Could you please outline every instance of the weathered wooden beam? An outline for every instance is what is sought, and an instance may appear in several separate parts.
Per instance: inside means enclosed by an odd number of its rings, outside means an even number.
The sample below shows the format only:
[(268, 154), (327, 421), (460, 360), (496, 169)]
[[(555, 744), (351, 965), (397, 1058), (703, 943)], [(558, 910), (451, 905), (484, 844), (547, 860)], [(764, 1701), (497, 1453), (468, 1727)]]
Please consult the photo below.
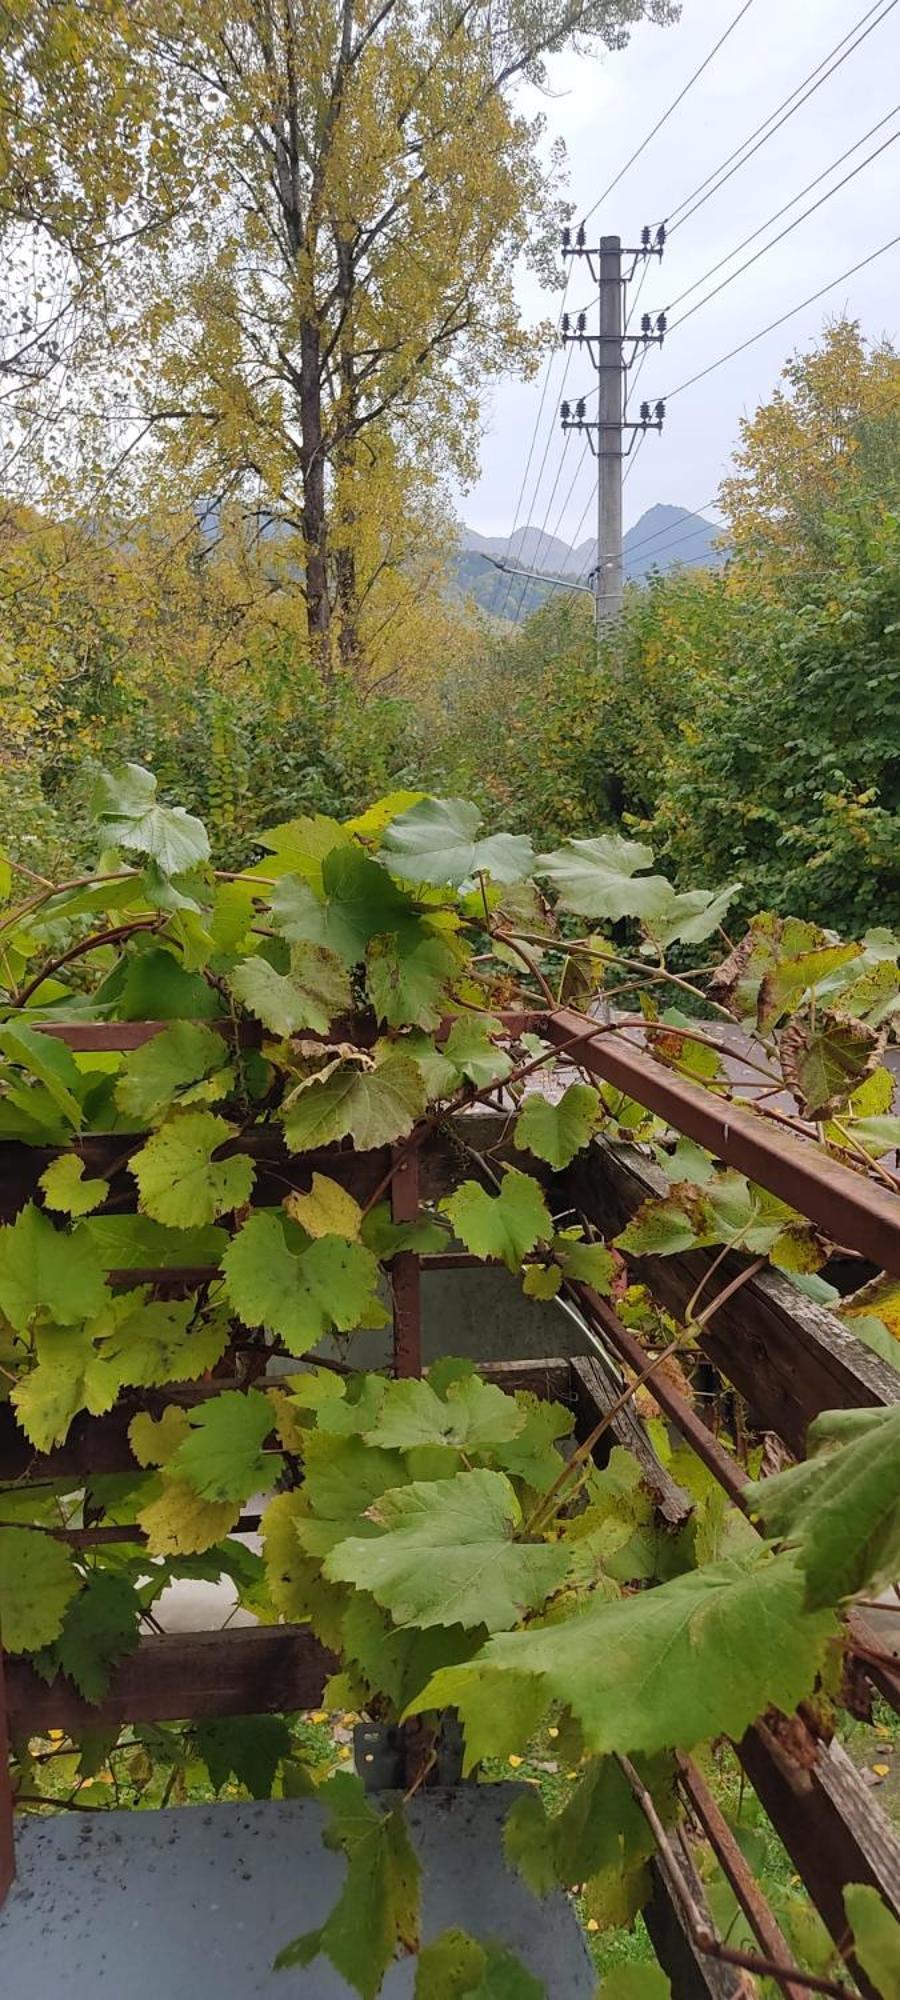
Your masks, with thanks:
[[(824, 1150), (778, 1128), (739, 1103), (719, 1095), (665, 1067), (625, 1033), (600, 1030), (579, 1044), (577, 1063), (600, 1080), (610, 1082), (646, 1108), (818, 1224), (836, 1242), (852, 1246), (878, 1266), (900, 1276), (900, 1199), (886, 1188), (833, 1160)], [(586, 1027), (585, 1017), (565, 1008), (547, 1017), (542, 1032), (558, 1048), (573, 1040)]]
[(318, 1706), (325, 1682), (338, 1664), (305, 1626), (257, 1626), (147, 1637), (115, 1670), (108, 1694), (98, 1706), (85, 1702), (69, 1680), (59, 1674), (49, 1685), (22, 1659), (6, 1657), (6, 1690), (10, 1732), (16, 1737), (45, 1733), (53, 1727), (76, 1733), (85, 1729), (117, 1728), (127, 1723), (193, 1720), (212, 1716), (291, 1713)]
[[(757, 1426), (776, 1432), (798, 1456), (804, 1453), (807, 1426), (821, 1411), (832, 1408), (888, 1405), (900, 1399), (900, 1374), (865, 1347), (834, 1314), (814, 1304), (778, 1272), (765, 1270), (746, 1282), (714, 1312), (699, 1336), (703, 1352), (746, 1399)], [(644, 1200), (666, 1194), (669, 1185), (661, 1171), (630, 1146), (615, 1147), (599, 1140), (558, 1181), (568, 1197), (609, 1239), (617, 1235)], [(680, 1317), (711, 1265), (714, 1253), (700, 1249), (673, 1256), (629, 1257), (629, 1265), (660, 1302)], [(700, 1297), (707, 1306), (746, 1265), (748, 1259), (729, 1254)]]
[(14, 1878), (15, 1871), (13, 1805), (11, 1782), (9, 1729), (3, 1653), (0, 1647), (0, 1902), (1, 1904)]
[[(875, 1887), (895, 1916), (900, 1921), (900, 1839), (838, 1740), (825, 1745), (804, 1732), (797, 1717), (786, 1724), (786, 1743), (763, 1721), (747, 1731), (738, 1748), (740, 1759), (763, 1806), (827, 1928), (837, 1943), (846, 1941), (848, 1927), (842, 1892), (848, 1884), (861, 1883)], [(875, 1990), (854, 1964), (854, 1975), (863, 1993), (877, 2000)]]
[(690, 1497), (671, 1477), (661, 1463), (630, 1403), (625, 1404), (610, 1417), (619, 1396), (612, 1369), (606, 1370), (598, 1357), (574, 1357), (570, 1363), (576, 1419), (576, 1434), (582, 1443), (600, 1421), (609, 1418), (609, 1427), (599, 1441), (595, 1453), (599, 1463), (606, 1464), (612, 1445), (618, 1444), (630, 1452), (639, 1464), (645, 1484), (653, 1494), (661, 1520), (672, 1530), (682, 1526), (690, 1516), (692, 1505)]
[[(746, 1981), (736, 1969), (700, 1952), (691, 1935), (665, 1856), (658, 1852), (649, 1863), (651, 1894), (642, 1914), (658, 1960), (670, 1981), (672, 1993), (679, 2000), (744, 2000), (748, 1990)], [(680, 1863), (689, 1875), (692, 1898), (702, 1910), (706, 1907), (702, 1883), (685, 1854)], [(711, 1933), (715, 1930), (710, 1916), (709, 1927)]]

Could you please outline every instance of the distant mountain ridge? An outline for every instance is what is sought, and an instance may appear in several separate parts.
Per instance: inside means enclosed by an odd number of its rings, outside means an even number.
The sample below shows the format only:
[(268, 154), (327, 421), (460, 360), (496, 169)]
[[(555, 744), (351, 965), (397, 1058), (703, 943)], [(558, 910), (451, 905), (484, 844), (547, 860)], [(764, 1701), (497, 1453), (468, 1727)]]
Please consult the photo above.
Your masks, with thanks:
[[(525, 525), (508, 537), (484, 536), (466, 526), (461, 527), (457, 568), (458, 587), (463, 594), (472, 596), (488, 613), (517, 623), (531, 614), (550, 594), (550, 587), (539, 581), (513, 582), (491, 562), (490, 557), (557, 577), (586, 580), (596, 560), (596, 538), (591, 538), (574, 547), (532, 525)], [(655, 570), (661, 573), (678, 565), (720, 567), (727, 558), (727, 550), (715, 545), (722, 529), (701, 515), (674, 505), (657, 504), (645, 512), (624, 537), (625, 574), (627, 580), (641, 580)]]

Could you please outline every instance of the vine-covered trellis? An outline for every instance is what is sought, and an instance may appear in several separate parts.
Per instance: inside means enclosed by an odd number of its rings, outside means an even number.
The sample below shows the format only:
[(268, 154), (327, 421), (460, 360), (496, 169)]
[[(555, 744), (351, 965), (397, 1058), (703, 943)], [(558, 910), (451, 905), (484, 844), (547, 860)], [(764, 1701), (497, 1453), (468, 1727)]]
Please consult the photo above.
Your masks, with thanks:
[[(834, 1734), (841, 1708), (864, 1713), (873, 1688), (896, 1705), (900, 1666), (857, 1602), (894, 1576), (900, 1553), (900, 1375), (894, 1365), (900, 1289), (900, 1204), (892, 1156), (900, 1141), (887, 1053), (900, 993), (896, 940), (883, 931), (847, 943), (795, 921), (759, 917), (737, 945), (721, 933), (733, 891), (675, 893), (642, 845), (607, 834), (536, 857), (524, 836), (484, 836), (466, 803), (396, 795), (350, 823), (304, 818), (259, 836), (262, 857), (240, 875), (215, 874), (202, 825), (159, 800), (151, 776), (134, 766), (98, 785), (98, 870), (64, 885), (35, 881), (0, 914), (0, 1199), (0, 1612), (11, 1774), (0, 1797), (0, 1877), (13, 1878), (12, 1806), (42, 1803), (30, 1740), (58, 1727), (76, 1742), (127, 1724), (286, 1714), (339, 1699), (387, 1729), (401, 1792), (441, 1773), (441, 1714), (460, 1714), (467, 1764), (517, 1753), (552, 1711), (578, 1776), (571, 1801), (554, 1816), (527, 1793), (508, 1816), (505, 1851), (537, 1893), (576, 1882), (620, 1923), (642, 1909), (675, 1993), (720, 1993), (734, 1966), (789, 1993), (844, 1991), (841, 1959), (864, 1994), (882, 1993), (886, 1929), (900, 1914), (899, 1846)], [(417, 1993), (493, 1991), (475, 1939), (456, 1988), (447, 1987), (447, 1940), (419, 1945), (416, 1867), (399, 1804), (360, 1803), (359, 1781), (344, 1773), (324, 1789), (348, 1875), (333, 1918), (282, 1949), (286, 1965), (325, 1953), (358, 1991), (373, 1994), (396, 1953), (418, 1952)], [(531, 1300), (559, 1300), (578, 1316), (590, 1357), (479, 1366), (443, 1357), (422, 1373), (421, 1286), (431, 1270), (500, 1263)], [(835, 1942), (836, 1965), (817, 1975), (796, 1962), (690, 1752), (729, 1737)], [(154, 1634), (153, 1604), (173, 1579), (222, 1574), (265, 1622), (226, 1634)], [(712, 1843), (757, 1943), (736, 1951), (715, 1932), (680, 1829), (684, 1812)], [(354, 1371), (353, 1332), (386, 1318), (393, 1321), (392, 1367)], [(381, 1946), (352, 1923), (353, 1900), (376, 1865), (382, 1890)], [(753, 1442), (761, 1432), (781, 1441), (781, 1470), (763, 1478)], [(710, 1367), (724, 1385), (714, 1432), (700, 1388)], [(261, 1525), (261, 1559), (233, 1538)]]

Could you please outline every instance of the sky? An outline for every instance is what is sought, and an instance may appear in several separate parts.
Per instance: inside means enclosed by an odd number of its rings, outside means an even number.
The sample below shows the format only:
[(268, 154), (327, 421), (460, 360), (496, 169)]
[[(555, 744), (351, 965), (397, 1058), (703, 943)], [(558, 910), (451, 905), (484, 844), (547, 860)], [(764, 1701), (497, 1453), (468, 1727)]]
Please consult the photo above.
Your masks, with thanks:
[[(638, 311), (663, 309), (883, 119), (888, 121), (790, 211), (674, 309), (673, 322), (895, 133), (899, 137), (810, 217), (669, 336), (643, 368), (637, 399), (664, 395), (900, 233), (900, 3), (730, 180), (672, 234), (662, 263), (650, 266)], [(588, 243), (608, 232), (636, 244), (643, 223), (654, 224), (671, 212), (775, 110), (870, 11), (871, 0), (755, 0), (689, 94), (588, 223)], [(662, 435), (647, 435), (628, 472), (624, 496), (626, 530), (656, 501), (707, 511), (730, 461), (740, 421), (771, 395), (787, 355), (814, 343), (826, 319), (848, 310), (869, 337), (900, 336), (900, 241), (882, 256), (671, 402)], [(664, 29), (641, 23), (624, 51), (553, 59), (547, 94), (527, 93), (527, 108), (545, 114), (547, 143), (563, 136), (568, 154), (569, 191), (578, 215), (591, 207), (739, 12), (740, 0), (684, 0), (680, 22)], [(559, 432), (560, 397), (589, 392), (595, 380), (586, 356), (567, 349), (555, 355), (518, 523), (531, 522), (574, 542), (594, 533), (590, 455), (574, 480), (583, 440)], [(480, 480), (457, 504), (466, 525), (488, 535), (511, 531), (545, 376), (527, 384), (503, 379), (487, 391)], [(517, 284), (526, 325), (558, 317), (561, 296), (545, 292), (523, 266)], [(565, 305), (577, 309), (597, 296), (588, 271), (574, 268)]]

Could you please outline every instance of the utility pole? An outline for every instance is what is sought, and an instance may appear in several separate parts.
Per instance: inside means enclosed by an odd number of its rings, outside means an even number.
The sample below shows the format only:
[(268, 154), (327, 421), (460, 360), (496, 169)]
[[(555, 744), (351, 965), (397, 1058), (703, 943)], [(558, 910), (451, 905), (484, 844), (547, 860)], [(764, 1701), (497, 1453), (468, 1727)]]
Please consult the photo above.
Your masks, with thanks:
[[(663, 257), (666, 229), (661, 224), (652, 240), (650, 227), (643, 228), (640, 247), (624, 251), (619, 236), (603, 236), (597, 248), (588, 248), (583, 224), (572, 241), (572, 230), (563, 230), (563, 256), (584, 258), (598, 287), (599, 321), (598, 334), (587, 333), (587, 312), (562, 315), (562, 338), (586, 347), (598, 376), (598, 406), (596, 419), (587, 417), (585, 397), (561, 406), (562, 428), (586, 431), (597, 465), (597, 563), (592, 577), (597, 632), (621, 613), (624, 585), (622, 518), (623, 458), (630, 453), (637, 435), (652, 428), (661, 431), (665, 413), (663, 402), (641, 404), (639, 421), (627, 419), (627, 378), (637, 352), (662, 343), (666, 329), (665, 314), (659, 314), (654, 327), (648, 314), (643, 314), (640, 333), (631, 335), (625, 331), (624, 296), (638, 266), (652, 256)], [(631, 258), (631, 269), (623, 277), (623, 256)]]
[(624, 588), (622, 537), (622, 431), (625, 404), (624, 323), (621, 239), (617, 236), (603, 236), (599, 246), (599, 333), (597, 364), (599, 383), (597, 469), (597, 560), (595, 572), (595, 618), (598, 632), (604, 619), (616, 617), (621, 612)]

